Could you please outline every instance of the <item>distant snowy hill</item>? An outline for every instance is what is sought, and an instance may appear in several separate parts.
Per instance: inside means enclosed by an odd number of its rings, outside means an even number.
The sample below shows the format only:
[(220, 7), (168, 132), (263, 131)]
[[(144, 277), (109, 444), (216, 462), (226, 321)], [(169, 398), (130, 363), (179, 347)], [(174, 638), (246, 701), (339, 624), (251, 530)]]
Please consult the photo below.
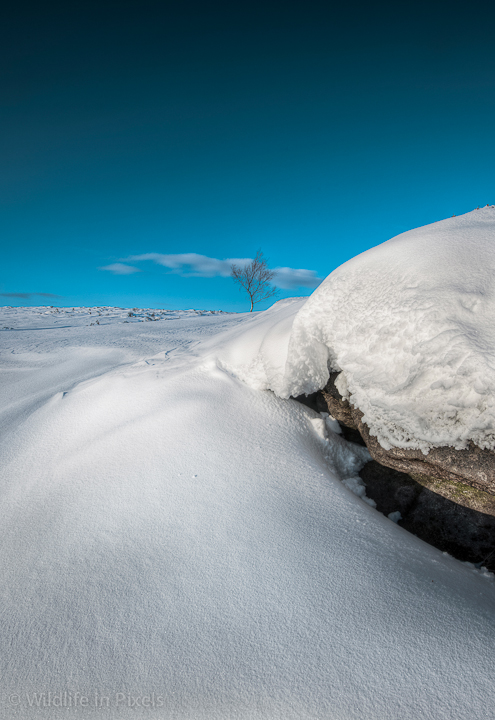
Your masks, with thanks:
[(90, 307), (57, 307), (53, 306), (25, 307), (17, 307), (5, 306), (0, 308), (0, 329), (28, 329), (55, 327), (84, 327), (85, 325), (146, 322), (175, 319), (183, 319), (207, 315), (223, 315), (228, 314), (221, 311), (187, 310), (146, 309), (138, 308), (126, 308), (102, 306)]

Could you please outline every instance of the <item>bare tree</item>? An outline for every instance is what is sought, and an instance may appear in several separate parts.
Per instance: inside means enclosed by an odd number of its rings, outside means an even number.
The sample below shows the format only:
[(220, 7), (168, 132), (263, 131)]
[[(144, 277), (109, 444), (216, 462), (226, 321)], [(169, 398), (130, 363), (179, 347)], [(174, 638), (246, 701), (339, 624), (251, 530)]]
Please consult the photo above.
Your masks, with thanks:
[(247, 292), (251, 303), (250, 312), (252, 312), (254, 304), (272, 297), (278, 293), (277, 288), (271, 285), (276, 273), (268, 268), (266, 261), (261, 250), (258, 250), (254, 259), (247, 265), (243, 266), (231, 265), (231, 276), (234, 280), (243, 289)]

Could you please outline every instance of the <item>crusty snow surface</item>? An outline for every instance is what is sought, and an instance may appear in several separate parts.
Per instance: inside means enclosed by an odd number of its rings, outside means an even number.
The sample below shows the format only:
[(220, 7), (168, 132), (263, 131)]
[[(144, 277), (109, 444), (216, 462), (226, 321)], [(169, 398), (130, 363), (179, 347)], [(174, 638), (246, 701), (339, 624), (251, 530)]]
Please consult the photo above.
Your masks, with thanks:
[[(145, 321), (152, 311), (129, 313), (118, 309), (0, 309), (0, 355), (1, 400), (0, 525), (0, 717), (9, 720), (76, 718), (183, 720), (420, 720), (494, 718), (495, 582), (490, 574), (454, 560), (404, 531), (360, 499), (356, 474), (366, 456), (332, 432), (332, 422), (294, 401), (242, 382), (248, 365), (262, 387), (262, 373), (279, 373), (294, 316), (304, 300), (278, 302), (270, 311), (249, 315), (161, 313), (157, 322)], [(272, 358), (261, 368), (259, 356)]]

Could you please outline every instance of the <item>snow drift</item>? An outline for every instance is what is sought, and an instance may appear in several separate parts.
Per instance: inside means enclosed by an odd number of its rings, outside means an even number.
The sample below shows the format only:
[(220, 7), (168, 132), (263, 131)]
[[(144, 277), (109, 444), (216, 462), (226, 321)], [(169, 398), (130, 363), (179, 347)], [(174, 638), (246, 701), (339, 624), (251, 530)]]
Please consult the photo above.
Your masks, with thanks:
[(404, 233), (352, 259), (331, 273), (290, 321), (290, 338), (283, 343), (288, 348), (284, 372), (275, 377), (268, 371), (260, 379), (260, 368), (270, 368), (269, 340), (265, 340), (259, 354), (241, 374), (255, 387), (269, 387), (282, 397), (311, 393), (323, 387), (329, 376), (329, 367), (342, 371), (339, 388), (364, 414), (363, 420), (384, 447), (418, 448), (426, 452), (433, 447), (450, 445), (462, 450), (471, 441), (482, 448), (495, 449), (495, 207), (488, 207)]

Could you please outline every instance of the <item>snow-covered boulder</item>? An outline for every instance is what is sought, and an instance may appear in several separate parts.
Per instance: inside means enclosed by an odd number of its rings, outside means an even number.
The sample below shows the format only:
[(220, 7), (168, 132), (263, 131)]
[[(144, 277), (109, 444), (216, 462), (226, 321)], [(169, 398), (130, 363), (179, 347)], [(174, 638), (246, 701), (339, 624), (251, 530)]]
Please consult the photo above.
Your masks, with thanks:
[(463, 480), (475, 487), (495, 493), (495, 206), (487, 207), (404, 233), (355, 257), (332, 272), (306, 301), (285, 300), (253, 318), (249, 336), (244, 330), (240, 339), (231, 337), (219, 359), (222, 365), (256, 389), (270, 389), (282, 398), (306, 396), (326, 387), (331, 369), (339, 373), (336, 384), (373, 456), (380, 462), (407, 472), (419, 472), (448, 480)]
[[(400, 524), (431, 543), (464, 559), (488, 557), (495, 540), (495, 206), (406, 232), (350, 260), (330, 274), (306, 301), (293, 299), (275, 304), (268, 312), (256, 314), (238, 335), (229, 334), (222, 348), (215, 351), (220, 366), (258, 390), (270, 389), (282, 398), (300, 398), (321, 391), (316, 398), (306, 398), (317, 412), (325, 409), (351, 431), (344, 429), (344, 438), (356, 442), (363, 438), (375, 463), (370, 463), (359, 473), (368, 494), (382, 512), (395, 518), (401, 512)], [(327, 407), (318, 405), (318, 399), (327, 401)]]
[(488, 207), (404, 233), (352, 259), (331, 273), (299, 311), (293, 323), (288, 352), (284, 388), (285, 396), (313, 392), (324, 387), (329, 375), (328, 367), (341, 372), (337, 382), (339, 390), (362, 415), (362, 420), (384, 449), (396, 448), (418, 450), (425, 454), (434, 448), (449, 446), (461, 450), (473, 445), (488, 450), (495, 450), (495, 207)]

